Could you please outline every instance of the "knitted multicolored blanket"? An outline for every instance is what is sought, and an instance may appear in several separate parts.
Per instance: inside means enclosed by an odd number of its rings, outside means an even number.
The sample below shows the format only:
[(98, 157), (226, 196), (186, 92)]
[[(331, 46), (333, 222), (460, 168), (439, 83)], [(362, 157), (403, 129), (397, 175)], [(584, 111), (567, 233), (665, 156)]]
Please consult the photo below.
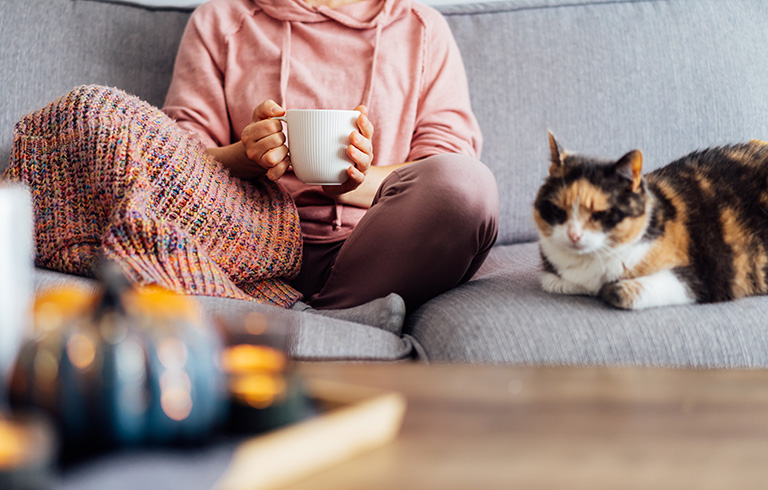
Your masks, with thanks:
[(202, 146), (157, 108), (116, 89), (86, 85), (76, 89), (42, 109), (23, 118), (15, 127), (13, 154), (5, 178), (25, 183), (32, 191), (35, 210), (36, 264), (41, 267), (93, 277), (102, 255), (119, 263), (126, 274), (137, 284), (155, 283), (181, 293), (255, 300), (288, 307), (301, 296), (285, 282), (300, 270), (301, 242), (298, 214), (292, 200), (281, 186), (266, 179), (251, 183), (232, 178), (214, 162)]

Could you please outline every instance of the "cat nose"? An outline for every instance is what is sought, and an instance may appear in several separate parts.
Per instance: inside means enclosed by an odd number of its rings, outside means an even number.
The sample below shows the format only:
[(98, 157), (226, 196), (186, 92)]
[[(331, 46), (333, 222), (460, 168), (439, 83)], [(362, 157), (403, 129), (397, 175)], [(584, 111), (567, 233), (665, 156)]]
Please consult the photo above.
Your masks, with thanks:
[(577, 244), (579, 242), (583, 235), (583, 231), (575, 227), (569, 227), (567, 231), (567, 235), (570, 240), (571, 240), (573, 244)]

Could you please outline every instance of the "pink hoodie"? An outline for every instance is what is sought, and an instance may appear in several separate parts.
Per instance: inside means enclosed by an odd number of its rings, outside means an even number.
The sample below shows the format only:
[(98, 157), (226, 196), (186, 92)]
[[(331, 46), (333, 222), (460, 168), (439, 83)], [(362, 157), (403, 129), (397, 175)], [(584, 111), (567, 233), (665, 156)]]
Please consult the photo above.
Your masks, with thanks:
[[(470, 106), (466, 77), (459, 50), (443, 17), (432, 8), (409, 0), (366, 0), (334, 9), (308, 6), (303, 0), (212, 0), (200, 6), (192, 15), (181, 42), (164, 110), (184, 128), (194, 133), (207, 146), (224, 146), (237, 141), (243, 128), (250, 123), (253, 109), (264, 100), (274, 99), (284, 108), (352, 109), (361, 103), (367, 105), (374, 128), (374, 165), (389, 165), (449, 152), (479, 157), (482, 136)], [(346, 237), (367, 210), (336, 204), (317, 187), (304, 185), (289, 172), (280, 180), (294, 197), (301, 216), (305, 240), (332, 241)]]

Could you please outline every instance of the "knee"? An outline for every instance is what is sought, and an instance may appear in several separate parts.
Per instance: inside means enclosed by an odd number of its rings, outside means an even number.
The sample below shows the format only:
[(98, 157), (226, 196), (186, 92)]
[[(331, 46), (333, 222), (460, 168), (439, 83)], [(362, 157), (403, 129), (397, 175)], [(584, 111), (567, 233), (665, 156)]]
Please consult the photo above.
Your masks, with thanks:
[(431, 157), (413, 166), (419, 173), (419, 192), (423, 192), (432, 197), (438, 212), (446, 221), (450, 221), (461, 227), (491, 221), (494, 225), (498, 221), (499, 205), (497, 184), (492, 172), (481, 162), (469, 156), (456, 154), (444, 154)]
[(498, 227), (499, 201), (496, 180), (490, 170), (483, 163), (469, 156), (454, 154), (445, 154), (431, 157), (398, 170), (399, 183), (409, 188), (412, 196), (416, 196), (417, 214), (428, 223), (431, 230), (443, 229), (447, 233), (460, 233), (471, 230), (484, 230), (484, 234), (495, 236)]

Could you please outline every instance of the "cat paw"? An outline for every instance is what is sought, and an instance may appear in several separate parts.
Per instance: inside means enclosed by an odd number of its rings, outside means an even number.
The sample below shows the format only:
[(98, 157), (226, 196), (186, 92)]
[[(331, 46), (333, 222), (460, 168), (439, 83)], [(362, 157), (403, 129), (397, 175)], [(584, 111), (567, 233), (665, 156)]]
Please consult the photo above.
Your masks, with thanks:
[(603, 301), (617, 308), (630, 310), (636, 308), (638, 299), (642, 292), (642, 286), (636, 281), (624, 280), (604, 284), (601, 289), (599, 295)]
[(589, 290), (583, 286), (565, 280), (555, 274), (547, 272), (543, 272), (541, 278), (541, 284), (543, 289), (547, 292), (556, 294), (573, 295), (586, 295), (590, 294)]

